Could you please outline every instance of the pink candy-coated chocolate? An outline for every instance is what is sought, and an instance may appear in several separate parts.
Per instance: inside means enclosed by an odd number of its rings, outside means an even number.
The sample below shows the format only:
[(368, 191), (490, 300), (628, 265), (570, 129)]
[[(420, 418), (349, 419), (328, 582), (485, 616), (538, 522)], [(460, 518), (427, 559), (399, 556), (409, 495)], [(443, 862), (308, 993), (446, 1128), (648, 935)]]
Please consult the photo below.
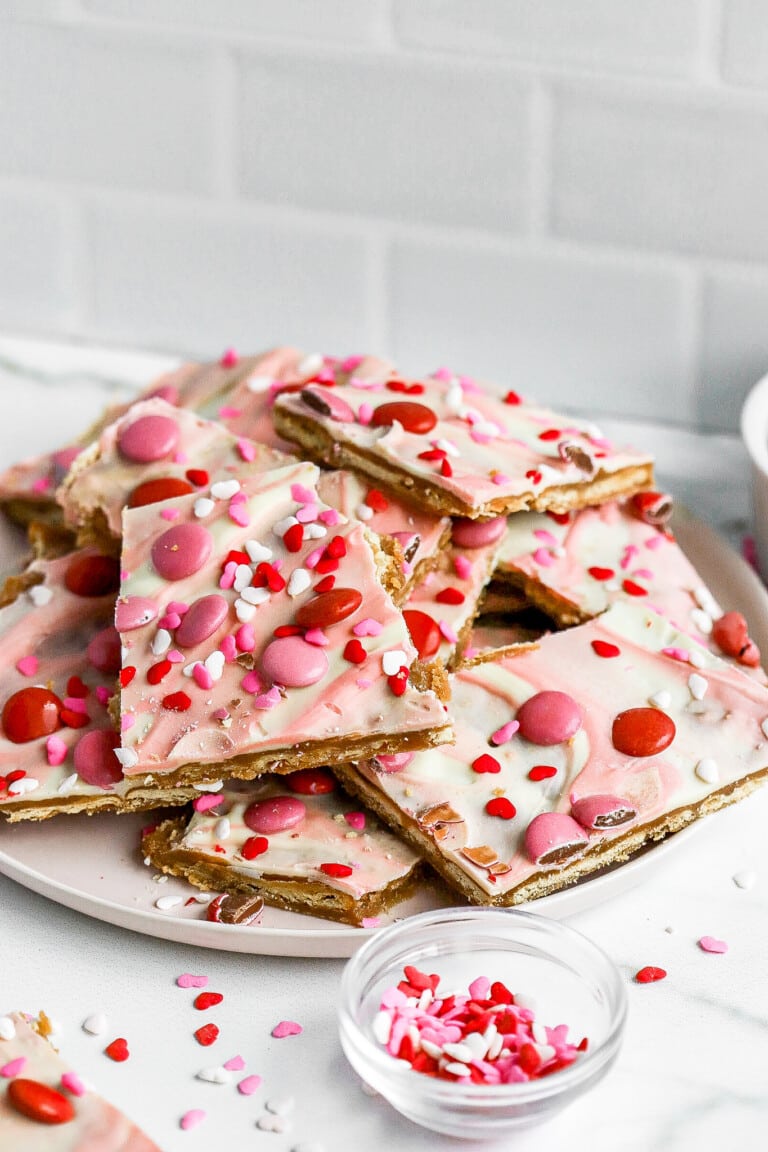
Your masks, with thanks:
[(598, 830), (602, 828), (611, 828), (634, 819), (636, 812), (635, 808), (629, 801), (617, 796), (605, 794), (601, 794), (582, 798), (572, 803), (571, 812), (573, 817), (581, 827), (590, 830)]
[[(355, 413), (348, 403), (336, 395), (333, 390), (321, 388), (316, 386), (310, 386), (302, 391), (302, 398), (308, 406), (320, 411), (324, 415), (332, 420), (342, 423), (353, 423), (357, 421)], [(307, 401), (307, 393), (316, 398)]]
[(139, 596), (128, 596), (119, 598), (116, 605), (115, 620), (118, 632), (126, 632), (143, 626), (155, 619), (157, 615), (157, 607), (154, 601), (148, 598)]
[(192, 603), (176, 632), (175, 641), (178, 646), (184, 648), (191, 648), (201, 643), (210, 637), (226, 619), (229, 609), (227, 601), (218, 594), (211, 594), (200, 598)]
[(323, 649), (315, 645), (307, 644), (300, 636), (278, 638), (271, 642), (263, 653), (261, 667), (270, 680), (285, 687), (305, 687), (316, 683), (326, 675), (329, 667), (328, 659)]
[(147, 463), (163, 459), (171, 454), (177, 446), (179, 438), (179, 427), (176, 421), (170, 417), (159, 415), (149, 415), (141, 418), (128, 425), (124, 425), (118, 433), (117, 442), (121, 455), (131, 462), (140, 463)]
[(453, 521), (452, 540), (455, 546), (472, 549), (483, 547), (500, 540), (506, 530), (507, 522), (506, 517), (501, 516), (494, 519), (484, 521), (460, 518)]
[(551, 862), (558, 862), (580, 853), (587, 846), (588, 840), (582, 827), (571, 817), (564, 813), (556, 812), (545, 812), (535, 817), (528, 826), (525, 836), (525, 849), (530, 859), (535, 863), (546, 863), (546, 858), (549, 854), (562, 851), (561, 859)]
[(83, 781), (91, 785), (110, 791), (114, 784), (122, 780), (122, 770), (113, 750), (120, 745), (119, 736), (111, 729), (97, 729), (87, 733), (80, 738), (74, 749), (74, 768)]
[(87, 647), (86, 652), (89, 662), (99, 671), (110, 674), (117, 674), (121, 665), (121, 647), (120, 638), (116, 629), (111, 626), (100, 631), (92, 638)]
[(409, 752), (389, 754), (380, 754), (375, 758), (375, 762), (379, 769), (386, 773), (395, 773), (406, 767), (413, 759), (415, 753)]
[(197, 572), (207, 561), (213, 551), (213, 538), (206, 528), (198, 524), (181, 524), (168, 530), (154, 541), (151, 552), (152, 561), (157, 572), (165, 579), (171, 581), (181, 580)]
[(302, 822), (306, 814), (306, 804), (296, 797), (286, 795), (255, 802), (248, 806), (244, 812), (243, 819), (248, 828), (261, 835), (273, 835), (293, 827)]
[(536, 745), (550, 746), (570, 739), (582, 726), (582, 715), (580, 707), (570, 695), (556, 691), (542, 691), (529, 698), (518, 710), (517, 717), (520, 727), (520, 735)]

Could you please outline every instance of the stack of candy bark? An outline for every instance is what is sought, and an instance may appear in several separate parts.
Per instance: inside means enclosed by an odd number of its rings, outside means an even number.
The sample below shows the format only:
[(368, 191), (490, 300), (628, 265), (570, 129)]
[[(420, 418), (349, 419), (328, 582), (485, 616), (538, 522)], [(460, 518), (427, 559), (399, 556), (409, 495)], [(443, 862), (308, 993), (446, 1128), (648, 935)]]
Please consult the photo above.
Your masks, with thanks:
[(281, 349), (257, 357), (186, 366), (152, 385), (133, 406), (109, 412), (78, 444), (8, 470), (0, 479), (0, 498), (10, 516), (29, 525), (35, 559), (6, 585), (0, 598), (0, 812), (11, 821), (177, 807), (145, 836), (139, 851), (157, 867), (220, 894), (211, 914), (233, 923), (251, 917), (259, 901), (361, 924), (412, 891), (426, 862), (460, 895), (479, 904), (513, 904), (557, 890), (747, 794), (768, 774), (768, 695), (758, 653), (738, 612), (723, 613), (677, 545), (669, 527), (670, 499), (654, 490), (651, 457), (611, 446), (594, 425), (482, 387), (444, 370), (414, 381), (373, 357), (339, 359)]

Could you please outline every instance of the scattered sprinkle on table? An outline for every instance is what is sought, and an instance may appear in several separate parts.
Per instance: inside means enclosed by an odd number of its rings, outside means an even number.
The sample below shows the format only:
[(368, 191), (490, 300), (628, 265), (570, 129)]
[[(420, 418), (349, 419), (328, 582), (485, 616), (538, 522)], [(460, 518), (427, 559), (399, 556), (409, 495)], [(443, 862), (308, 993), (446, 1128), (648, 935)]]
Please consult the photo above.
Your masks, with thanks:
[(634, 978), (636, 983), (644, 984), (656, 982), (666, 978), (667, 972), (663, 968), (651, 966), (645, 966), (636, 973)]
[(275, 1038), (283, 1038), (294, 1035), (298, 1035), (302, 1033), (303, 1029), (301, 1025), (293, 1021), (284, 1020), (278, 1023), (272, 1030), (271, 1035)]
[(715, 954), (724, 954), (728, 952), (729, 946), (726, 941), (715, 938), (711, 936), (703, 936), (698, 941), (698, 945), (702, 951)]

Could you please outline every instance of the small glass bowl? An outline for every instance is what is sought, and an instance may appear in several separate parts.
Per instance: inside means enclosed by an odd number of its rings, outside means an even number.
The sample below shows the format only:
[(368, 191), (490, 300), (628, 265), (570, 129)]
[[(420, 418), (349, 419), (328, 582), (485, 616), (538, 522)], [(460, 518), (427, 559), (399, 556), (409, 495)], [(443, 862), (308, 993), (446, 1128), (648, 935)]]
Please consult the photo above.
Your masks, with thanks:
[[(349, 961), (342, 978), (339, 1030), (341, 1043), (347, 1059), (363, 1080), (409, 1120), (435, 1131), (458, 1138), (495, 1139), (549, 1118), (599, 1081), (613, 1064), (621, 1045), (627, 1010), (627, 998), (623, 980), (613, 962), (591, 941), (566, 925), (525, 911), (480, 908), (452, 908), (417, 915), (378, 933)], [(588, 1048), (574, 1063), (543, 1078), (525, 1083), (494, 1085), (466, 1084), (433, 1078), (414, 1071), (390, 1055), (374, 1038), (372, 1023), (379, 1010), (383, 992), (403, 979), (403, 967), (410, 964), (425, 972), (438, 972), (442, 988), (464, 992), (478, 975), (501, 981), (513, 992), (535, 1005), (536, 1021), (551, 1027), (565, 1023), (574, 1044), (588, 1036)]]

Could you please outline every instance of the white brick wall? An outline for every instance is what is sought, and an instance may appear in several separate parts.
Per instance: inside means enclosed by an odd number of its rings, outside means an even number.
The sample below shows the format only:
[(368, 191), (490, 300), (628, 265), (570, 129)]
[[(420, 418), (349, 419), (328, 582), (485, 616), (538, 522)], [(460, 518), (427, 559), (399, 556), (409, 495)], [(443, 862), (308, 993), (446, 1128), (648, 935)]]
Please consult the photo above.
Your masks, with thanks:
[(281, 339), (340, 352), (375, 349), (416, 370), (444, 362), (577, 409), (734, 429), (743, 392), (768, 366), (768, 7), (762, 0), (348, 0), (0, 0), (0, 327), (211, 355), (230, 343), (250, 350)]

